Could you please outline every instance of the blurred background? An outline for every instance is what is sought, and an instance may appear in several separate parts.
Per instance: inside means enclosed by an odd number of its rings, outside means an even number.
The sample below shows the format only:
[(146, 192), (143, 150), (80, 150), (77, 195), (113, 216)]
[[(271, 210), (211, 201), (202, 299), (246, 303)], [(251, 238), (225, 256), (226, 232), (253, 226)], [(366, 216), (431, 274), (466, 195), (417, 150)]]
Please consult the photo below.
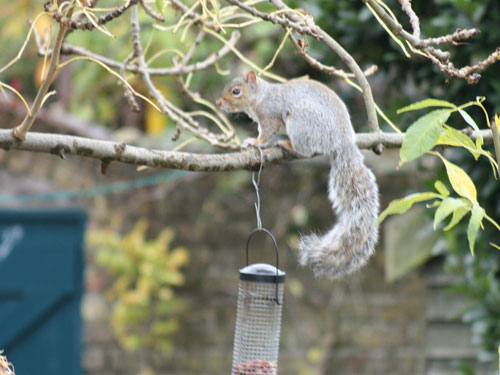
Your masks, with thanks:
[[(218, 374), (230, 372), (239, 270), (244, 264), (244, 245), (256, 222), (251, 172), (204, 173), (162, 170), (112, 163), (104, 176), (99, 162), (91, 159), (0, 150), (0, 347), (18, 370), (18, 375), (39, 374)], [(342, 281), (316, 280), (310, 270), (298, 267), (295, 247), (299, 233), (326, 229), (335, 222), (326, 196), (328, 162), (320, 158), (264, 168), (260, 183), (263, 225), (279, 240), (281, 267), (286, 273), (279, 369), (279, 374), (409, 374), (495, 374), (500, 340), (500, 252), (487, 245), (496, 233), (487, 226), (479, 235), (475, 258), (468, 251), (465, 226), (451, 232), (433, 232), (431, 214), (423, 205), (383, 223), (377, 253), (365, 268)], [(411, 114), (396, 116), (397, 109), (428, 96), (461, 104), (483, 95), (489, 114), (500, 112), (500, 63), (488, 68), (477, 85), (450, 79), (421, 57), (406, 59), (361, 1), (287, 1), (292, 6), (308, 8), (319, 24), (351, 53), (363, 68), (376, 64), (379, 71), (369, 78), (376, 102), (403, 131), (415, 119)], [(78, 62), (61, 71), (53, 85), (58, 93), (48, 100), (32, 130), (107, 139), (169, 151), (190, 137), (185, 133), (174, 143), (175, 123), (143, 102), (139, 114), (131, 110), (116, 79), (97, 64)], [(459, 28), (478, 27), (482, 33), (470, 43), (449, 48), (457, 65), (469, 65), (483, 58), (500, 45), (500, 3), (496, 1), (439, 0), (413, 4), (425, 36), (445, 35)], [(399, 153), (392, 149), (379, 156), (365, 152), (366, 162), (376, 175), (381, 195), (381, 207), (412, 192), (428, 190), (436, 177), (445, 176), (440, 164), (427, 156), (398, 169)], [(308, 75), (329, 84), (345, 100), (357, 131), (367, 131), (363, 98), (344, 82), (312, 70), (287, 42), (271, 71), (286, 77)], [(43, 9), (41, 1), (0, 1), (1, 67), (10, 61), (21, 47), (32, 19)], [(128, 16), (108, 25), (116, 37), (115, 41), (100, 32), (71, 32), (67, 41), (123, 62), (131, 50)], [(468, 171), (478, 187), (479, 201), (493, 219), (500, 220), (499, 184), (492, 176), (490, 166), (456, 150), (447, 156)], [(43, 61), (32, 40), (22, 58), (0, 77), (32, 101), (39, 85)], [(238, 45), (245, 55), (263, 67), (270, 61), (283, 35), (280, 28), (258, 23), (245, 31)], [(192, 76), (192, 87), (213, 103), (226, 83), (246, 67), (231, 53), (219, 61), (219, 68), (231, 73), (221, 77), (213, 66)], [(0, 95), (0, 128), (12, 128), (21, 122), (26, 110), (20, 101)], [(159, 77), (154, 81), (168, 99), (183, 109), (197, 108), (179, 87), (176, 77)], [(152, 48), (187, 49), (190, 45), (159, 31), (152, 40)], [(255, 261), (273, 262), (272, 244), (263, 237), (252, 243)], [(325, 63), (342, 67), (339, 59), (319, 43), (310, 40), (312, 53)], [(241, 140), (257, 131), (244, 115), (231, 116)], [(201, 58), (222, 45), (209, 38), (194, 55)], [(218, 152), (199, 140), (182, 150), (195, 152)], [(407, 20), (396, 1), (387, 2), (404, 25)], [(143, 17), (144, 42), (151, 31), (151, 19)], [(130, 78), (137, 91), (146, 92), (139, 79)], [(41, 33), (50, 22), (48, 17), (36, 23)], [(180, 17), (167, 8), (167, 24)], [(156, 61), (157, 66), (170, 66), (167, 56)], [(480, 110), (472, 116), (485, 126)], [(102, 1), (99, 6), (115, 6), (120, 2)], [(189, 31), (186, 38), (192, 42), (197, 33)]]

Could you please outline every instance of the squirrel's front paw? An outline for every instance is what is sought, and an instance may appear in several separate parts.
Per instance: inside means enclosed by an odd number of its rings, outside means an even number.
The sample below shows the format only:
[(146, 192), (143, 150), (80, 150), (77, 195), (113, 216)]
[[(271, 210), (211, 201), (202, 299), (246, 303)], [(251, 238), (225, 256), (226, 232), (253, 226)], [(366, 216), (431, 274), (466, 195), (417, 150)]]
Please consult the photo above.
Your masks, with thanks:
[(260, 147), (261, 145), (261, 144), (257, 138), (248, 138), (244, 140), (241, 146), (241, 149), (246, 149), (250, 147)]

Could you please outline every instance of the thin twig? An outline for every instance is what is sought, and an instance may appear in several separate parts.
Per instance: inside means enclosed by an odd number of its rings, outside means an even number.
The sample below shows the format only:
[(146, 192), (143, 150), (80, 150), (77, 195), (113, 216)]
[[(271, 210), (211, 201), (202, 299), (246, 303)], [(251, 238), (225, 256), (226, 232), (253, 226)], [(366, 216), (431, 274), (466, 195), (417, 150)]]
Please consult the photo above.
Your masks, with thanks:
[(64, 12), (53, 9), (53, 2), (51, 1), (46, 2), (44, 6), (46, 12), (51, 13), (55, 20), (61, 25), (65, 25), (67, 29), (77, 30), (93, 30), (119, 17), (133, 5), (137, 3), (138, 0), (128, 0), (127, 3), (115, 9), (111, 12), (105, 15), (96, 18), (95, 20), (90, 17), (85, 8), (82, 8), (90, 21), (84, 21), (71, 18), (71, 15), (64, 14)]
[(211, 102), (201, 97), (201, 96), (198, 92), (194, 92), (189, 89), (189, 85), (181, 78), (183, 77), (178, 77), (179, 82), (181, 87), (186, 94), (195, 102), (199, 104), (203, 105), (207, 107), (215, 113), (218, 118), (214, 118), (212, 115), (205, 111), (198, 111), (196, 114), (204, 116), (210, 118), (219, 128), (226, 136), (228, 140), (229, 139), (233, 138), (235, 134), (234, 128), (220, 109), (215, 105)]
[[(349, 78), (355, 78), (355, 75), (352, 73), (348, 73), (341, 69), (336, 68), (332, 66), (325, 65), (313, 57), (308, 53), (305, 45), (304, 39), (298, 39), (294, 36), (290, 34), (289, 38), (292, 42), (298, 53), (314, 68), (327, 74), (334, 75), (341, 78), (345, 80)], [(378, 69), (377, 65), (372, 65), (363, 71), (364, 75), (367, 77), (375, 73)]]
[[(230, 46), (236, 45), (241, 35), (239, 31), (235, 29), (227, 42), (228, 44), (223, 46), (220, 50), (212, 53), (205, 59), (201, 61), (187, 65), (184, 67), (179, 65), (171, 68), (147, 68), (147, 72), (152, 76), (161, 75), (182, 75), (201, 70), (203, 70), (214, 64), (223, 57), (228, 54), (231, 50)], [(124, 63), (92, 52), (82, 47), (65, 44), (61, 48), (61, 53), (67, 55), (79, 55), (88, 57), (101, 62), (111, 68), (120, 69)], [(135, 64), (129, 64), (125, 66), (126, 71), (137, 73), (140, 71)], [(52, 56), (52, 50), (46, 51), (40, 47), (38, 53), (42, 55), (46, 53)]]
[(144, 0), (139, 0), (139, 2), (143, 8), (146, 13), (147, 14), (155, 20), (159, 22), (164, 22), (165, 20), (164, 16), (154, 9), (149, 6)]
[[(55, 77), (59, 63), (60, 52), (68, 26), (60, 23), (58, 33), (54, 45), (47, 74), (40, 87), (31, 108), (31, 114), (26, 115), (23, 121), (20, 125), (13, 129), (12, 134), (21, 141), (25, 139), (27, 133), (31, 128), (34, 122), (52, 82)], [(71, 10), (67, 13), (71, 14)]]
[[(125, 96), (129, 105), (132, 109), (132, 110), (136, 112), (140, 111), (140, 108), (131, 89), (128, 86), (124, 85), (125, 91)], [(122, 79), (126, 80), (125, 73), (125, 67), (136, 57), (134, 52), (133, 50), (124, 61), (120, 70), (120, 75), (124, 78)]]
[(427, 57), (433, 63), (438, 66), (441, 71), (452, 77), (464, 79), (469, 83), (477, 83), (482, 76), (476, 72), (482, 71), (490, 65), (500, 60), (500, 46), (486, 58), (471, 66), (467, 66), (460, 68), (456, 68), (450, 60), (450, 54), (435, 47), (434, 46), (446, 43), (454, 45), (460, 44), (461, 41), (479, 35), (479, 30), (474, 28), (470, 29), (458, 29), (453, 33), (435, 38), (421, 39), (419, 33), (415, 32), (415, 23), (418, 23), (418, 18), (414, 17), (408, 0), (400, 0), (404, 11), (410, 17), (410, 21), (415, 33), (412, 34), (405, 30), (402, 25), (381, 6), (378, 0), (363, 0), (370, 8), (392, 31), (396, 35), (406, 40), (414, 51)]
[(175, 9), (180, 11), (183, 15), (183, 17), (191, 18), (196, 25), (200, 26), (202, 25), (208, 28), (210, 28), (217, 32), (221, 31), (219, 26), (215, 25), (213, 21), (208, 21), (208, 17), (205, 17), (200, 14), (195, 12), (179, 0), (170, 0), (171, 6)]
[(181, 66), (184, 67), (190, 62), (192, 58), (194, 53), (199, 46), (203, 40), (206, 34), (206, 32), (202, 29), (200, 29), (193, 43), (188, 51), (185, 55), (180, 63)]
[(168, 101), (152, 82), (150, 74), (148, 72), (142, 46), (140, 39), (140, 27), (138, 17), (137, 5), (133, 5), (131, 9), (131, 32), (134, 49), (134, 53), (137, 59), (138, 69), (147, 88), (151, 97), (155, 99), (162, 111), (166, 113), (178, 126), (178, 131), (182, 128), (187, 129), (195, 136), (208, 142), (214, 146), (230, 149), (234, 149), (239, 146), (231, 141), (232, 135), (228, 140), (228, 134), (218, 135), (212, 133), (202, 126), (189, 115)]
[(416, 38), (420, 38), (420, 22), (418, 17), (414, 11), (411, 6), (411, 0), (399, 0), (402, 10), (406, 13), (410, 20), (410, 24), (411, 24), (413, 30), (413, 34)]

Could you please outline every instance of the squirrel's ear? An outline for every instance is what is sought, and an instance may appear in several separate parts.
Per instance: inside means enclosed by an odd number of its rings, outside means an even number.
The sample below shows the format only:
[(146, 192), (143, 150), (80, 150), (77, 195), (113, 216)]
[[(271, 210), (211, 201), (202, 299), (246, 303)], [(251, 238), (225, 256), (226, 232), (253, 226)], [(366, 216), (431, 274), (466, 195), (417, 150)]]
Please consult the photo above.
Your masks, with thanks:
[(246, 82), (250, 84), (255, 84), (256, 82), (256, 75), (254, 71), (251, 71), (247, 73), (246, 78)]

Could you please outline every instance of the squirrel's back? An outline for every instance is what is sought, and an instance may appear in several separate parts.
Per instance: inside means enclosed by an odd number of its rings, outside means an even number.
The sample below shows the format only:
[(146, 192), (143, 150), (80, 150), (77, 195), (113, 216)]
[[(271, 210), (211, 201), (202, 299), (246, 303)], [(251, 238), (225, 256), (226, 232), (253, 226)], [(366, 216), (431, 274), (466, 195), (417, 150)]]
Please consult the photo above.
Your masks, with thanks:
[(323, 236), (314, 234), (303, 236), (299, 243), (299, 260), (301, 264), (311, 266), (317, 276), (324, 276), (335, 279), (351, 273), (365, 264), (374, 251), (378, 236), (378, 232), (374, 225), (378, 215), (379, 207), (378, 188), (373, 173), (365, 166), (362, 154), (355, 144), (355, 136), (347, 108), (337, 94), (321, 83), (307, 79), (299, 79), (283, 84), (282, 89), (285, 94), (285, 125), (293, 147), (298, 152), (305, 155), (324, 154), (330, 157), (331, 168), (329, 173), (328, 194), (338, 222)]
[(355, 138), (348, 111), (345, 105), (336, 93), (320, 82), (303, 78), (299, 78), (280, 85), (283, 93), (285, 113), (282, 115), (285, 119), (286, 129), (295, 150), (303, 155), (324, 154), (329, 150), (337, 150), (346, 146), (355, 144)]

